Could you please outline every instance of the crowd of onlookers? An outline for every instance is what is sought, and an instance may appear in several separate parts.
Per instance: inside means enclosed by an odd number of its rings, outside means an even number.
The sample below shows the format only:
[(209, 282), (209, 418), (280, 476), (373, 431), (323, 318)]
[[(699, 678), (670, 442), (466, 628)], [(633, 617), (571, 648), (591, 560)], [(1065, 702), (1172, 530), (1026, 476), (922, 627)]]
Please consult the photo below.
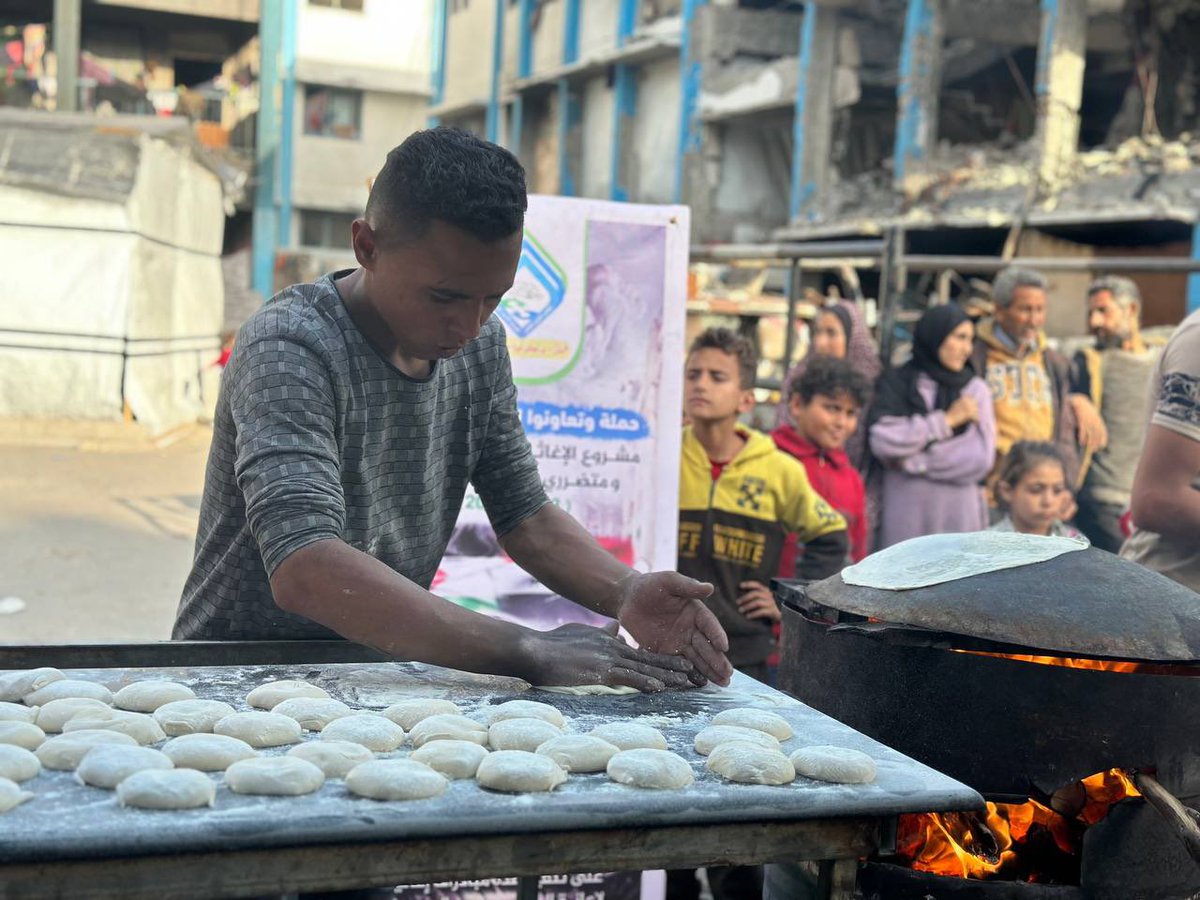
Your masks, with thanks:
[(685, 372), (685, 429), (680, 510), (680, 571), (715, 583), (714, 607), (731, 638), (731, 662), (761, 677), (772, 645), (766, 626), (780, 617), (768, 586), (771, 576), (822, 578), (876, 550), (922, 535), (989, 529), (1082, 538), (1200, 590), (1200, 312), (1187, 317), (1167, 342), (1148, 343), (1140, 327), (1142, 301), (1136, 283), (1118, 276), (1092, 282), (1086, 297), (1090, 343), (1068, 358), (1052, 348), (1044, 332), (1049, 283), (1039, 272), (1014, 267), (1000, 272), (991, 288), (992, 315), (976, 320), (973, 309), (955, 302), (928, 308), (912, 330), (911, 353), (904, 364), (885, 368), (856, 306), (848, 301), (824, 306), (811, 324), (808, 353), (786, 376), (777, 427), (769, 437), (739, 423), (754, 404), (755, 353), (751, 342), (727, 329), (708, 329), (691, 346)]
[[(1139, 327), (1142, 302), (1136, 284), (1122, 277), (1099, 278), (1089, 286), (1086, 301), (1091, 343), (1068, 359), (1051, 347), (1044, 333), (1049, 284), (1039, 272), (1010, 267), (992, 285), (991, 316), (976, 321), (977, 303), (933, 306), (915, 323), (908, 362), (886, 369), (856, 306), (845, 301), (822, 307), (811, 326), (808, 353), (787, 375), (776, 428), (769, 436), (740, 423), (755, 405), (756, 354), (752, 342), (725, 328), (708, 328), (690, 346), (685, 371), (678, 569), (715, 585), (709, 603), (729, 636), (732, 665), (753, 677), (769, 682), (781, 614), (769, 586), (772, 576), (823, 579), (870, 552), (922, 535), (990, 529), (1034, 535), (1084, 538), (1200, 591), (1200, 311), (1187, 318), (1164, 345), (1146, 342)], [(708, 870), (713, 896), (725, 899), (759, 896), (755, 870), (735, 867)], [(689, 870), (668, 873), (668, 898), (679, 900), (698, 898), (698, 884)]]

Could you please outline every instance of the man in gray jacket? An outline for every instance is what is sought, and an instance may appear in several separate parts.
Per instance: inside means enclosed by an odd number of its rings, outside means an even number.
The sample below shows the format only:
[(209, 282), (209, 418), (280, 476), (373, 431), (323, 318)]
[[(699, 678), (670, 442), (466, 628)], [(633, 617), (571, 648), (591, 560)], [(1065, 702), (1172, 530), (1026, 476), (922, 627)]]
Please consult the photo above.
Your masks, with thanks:
[(1103, 418), (1108, 440), (1105, 447), (1084, 453), (1075, 524), (1096, 547), (1117, 553), (1125, 539), (1119, 521), (1129, 505), (1134, 476), (1143, 441), (1148, 402), (1148, 385), (1160, 348), (1150, 348), (1142, 338), (1140, 324), (1142, 301), (1137, 285), (1126, 277), (1108, 276), (1095, 280), (1088, 289), (1088, 327), (1096, 342), (1076, 352), (1072, 361), (1071, 392), (1088, 396)]

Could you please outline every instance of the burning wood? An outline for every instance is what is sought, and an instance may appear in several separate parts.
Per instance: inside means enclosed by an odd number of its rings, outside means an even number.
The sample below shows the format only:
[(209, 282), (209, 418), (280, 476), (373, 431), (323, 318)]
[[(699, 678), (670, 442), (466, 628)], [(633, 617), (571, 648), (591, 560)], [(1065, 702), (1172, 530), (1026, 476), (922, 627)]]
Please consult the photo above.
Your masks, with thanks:
[(1065, 815), (1034, 798), (1022, 804), (987, 803), (985, 814), (925, 814), (900, 816), (896, 854), (914, 870), (966, 878), (1024, 877), (1028, 881), (1047, 881), (1047, 871), (1072, 867), (1069, 859), (1042, 865), (1024, 858), (1037, 843), (1039, 858), (1050, 844), (1057, 855), (1077, 860), (1084, 830), (1104, 818), (1114, 802), (1141, 795), (1132, 781), (1118, 768), (1084, 778), (1076, 787), (1084, 800), (1074, 815)]

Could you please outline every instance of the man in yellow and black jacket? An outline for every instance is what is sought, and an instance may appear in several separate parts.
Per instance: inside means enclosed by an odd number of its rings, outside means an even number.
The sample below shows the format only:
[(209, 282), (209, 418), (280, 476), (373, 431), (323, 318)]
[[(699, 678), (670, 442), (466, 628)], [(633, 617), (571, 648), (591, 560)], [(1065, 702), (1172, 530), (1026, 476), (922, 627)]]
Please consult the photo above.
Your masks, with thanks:
[(803, 464), (779, 450), (768, 436), (738, 424), (738, 415), (752, 408), (756, 357), (751, 343), (726, 328), (709, 328), (691, 345), (685, 371), (685, 410), (690, 423), (683, 432), (678, 563), (679, 572), (715, 585), (707, 602), (730, 637), (729, 659), (740, 671), (765, 681), (768, 657), (775, 646), (771, 627), (781, 616), (767, 583), (776, 573), (786, 536), (795, 532), (804, 548), (797, 565), (796, 577), (815, 581), (838, 572), (846, 561), (848, 542), (845, 520), (810, 486)]

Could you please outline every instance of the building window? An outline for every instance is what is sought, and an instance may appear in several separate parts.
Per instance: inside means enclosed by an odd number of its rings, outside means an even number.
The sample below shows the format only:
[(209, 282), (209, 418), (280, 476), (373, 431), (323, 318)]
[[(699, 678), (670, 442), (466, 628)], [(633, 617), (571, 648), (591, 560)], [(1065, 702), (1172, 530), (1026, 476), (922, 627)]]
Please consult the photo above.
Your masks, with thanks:
[(361, 12), (363, 10), (364, 0), (308, 0), (309, 5), (333, 8), (351, 11)]
[(351, 248), (351, 226), (356, 217), (353, 213), (334, 212), (318, 210), (300, 210), (300, 245), (307, 247), (317, 247), (347, 250)]
[(357, 140), (360, 136), (362, 95), (361, 91), (306, 85), (305, 95), (304, 134)]

